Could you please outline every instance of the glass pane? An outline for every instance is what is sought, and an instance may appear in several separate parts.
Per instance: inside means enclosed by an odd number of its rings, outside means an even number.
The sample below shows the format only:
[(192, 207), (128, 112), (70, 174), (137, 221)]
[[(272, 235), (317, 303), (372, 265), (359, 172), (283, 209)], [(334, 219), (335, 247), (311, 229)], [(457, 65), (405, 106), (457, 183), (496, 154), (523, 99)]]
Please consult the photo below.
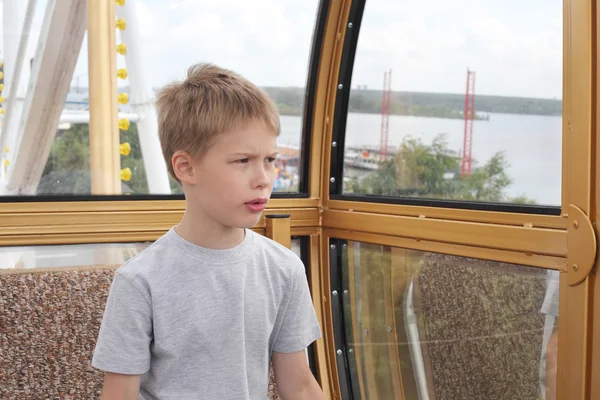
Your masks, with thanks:
[(554, 399), (556, 391), (556, 364), (558, 313), (558, 272), (523, 266), (357, 242), (348, 242), (342, 270), (344, 314), (348, 353), (354, 399), (471, 399), (480, 398), (507, 399)]
[[(181, 187), (168, 175), (158, 140), (155, 110), (153, 104), (155, 91), (171, 81), (183, 79), (189, 66), (205, 61), (238, 72), (265, 90), (276, 103), (280, 113), (281, 133), (278, 142), (281, 157), (276, 161), (277, 171), (273, 192), (298, 192), (302, 168), (302, 123), (310, 50), (317, 11), (318, 1), (266, 0), (258, 3), (233, 0), (218, 3), (183, 0), (170, 2), (128, 0), (123, 7), (117, 6), (117, 44), (127, 46), (116, 57), (117, 69), (128, 72), (124, 79), (118, 79), (119, 104), (120, 134), (121, 151), (119, 168), (102, 165), (100, 170), (92, 172), (90, 162), (87, 37), (82, 34), (83, 44), (79, 56), (70, 63), (45, 64), (43, 79), (56, 76), (55, 69), (65, 68), (67, 78), (34, 89), (27, 87), (30, 69), (29, 60), (44, 62), (50, 58), (39, 52), (38, 41), (45, 25), (53, 21), (52, 28), (60, 30), (62, 24), (75, 22), (53, 17), (53, 11), (64, 12), (61, 3), (42, 0), (37, 3), (28, 45), (29, 50), (21, 77), (23, 97), (32, 94), (42, 99), (62, 88), (67, 96), (55, 102), (42, 121), (39, 108), (21, 112), (21, 119), (34, 120), (37, 113), (38, 125), (48, 132), (37, 134), (35, 142), (22, 139), (29, 134), (16, 128), (10, 130), (3, 126), (0, 135), (7, 138), (7, 151), (2, 154), (3, 169), (0, 181), (0, 195), (23, 196), (66, 195), (91, 195), (91, 175), (112, 173), (116, 178), (120, 174), (120, 189), (108, 194), (138, 195), (182, 193)], [(9, 43), (19, 43), (20, 26), (4, 25), (1, 29), (12, 34), (10, 42), (4, 41), (2, 57), (10, 54)], [(20, 6), (18, 13), (22, 22), (27, 2), (4, 2), (4, 8)], [(27, 163), (15, 161), (32, 151), (32, 147), (18, 144), (35, 143), (35, 157), (30, 157)], [(61, 42), (45, 50), (53, 54), (66, 46)], [(5, 87), (13, 76), (5, 64)], [(56, 114), (56, 123), (49, 126), (47, 115)], [(80, 16), (85, 25), (86, 12), (84, 8)], [(68, 40), (58, 34), (55, 41)]]
[[(43, 393), (48, 397), (66, 399), (96, 399), (102, 386), (103, 374), (89, 366), (113, 276), (114, 270), (149, 246), (151, 242), (134, 243), (114, 243), (100, 244), (0, 247), (0, 324), (4, 338), (0, 344), (0, 354), (6, 355), (0, 380), (0, 399), (30, 398), (33, 391)], [(292, 238), (292, 250), (300, 258), (303, 238)], [(269, 399), (276, 399), (275, 380), (271, 376)], [(307, 351), (307, 358), (314, 368), (313, 360), (308, 358), (314, 352), (312, 345)], [(309, 260), (303, 260), (307, 266)]]
[(390, 2), (386, 0), (369, 0), (366, 4), (358, 38), (346, 126), (343, 194), (350, 194), (530, 204), (558, 206), (561, 200), (562, 124), (562, 1), (533, 0), (500, 2), (495, 0), (463, 0), (458, 3), (441, 0)]
[(12, 247), (0, 247), (0, 269), (24, 269), (85, 267), (101, 265), (108, 265), (119, 266), (138, 254), (152, 243), (149, 242), (141, 243), (97, 244), (32, 246)]
[[(148, 247), (152, 242), (144, 242), (142, 243), (120, 243), (98, 244), (52, 245), (11, 247), (0, 247), (0, 269), (21, 269), (82, 267), (98, 265), (121, 265)], [(301, 259), (302, 238), (293, 238), (291, 242), (291, 250)], [(309, 260), (303, 260), (306, 264)]]
[(44, 397), (60, 399), (96, 399), (102, 387), (103, 373), (89, 367), (115, 269), (147, 247), (151, 243), (112, 243), (102, 244), (0, 247), (0, 323), (3, 339), (0, 343), (0, 352), (3, 356), (2, 371), (0, 378), (0, 399), (31, 398), (33, 393), (44, 393)]

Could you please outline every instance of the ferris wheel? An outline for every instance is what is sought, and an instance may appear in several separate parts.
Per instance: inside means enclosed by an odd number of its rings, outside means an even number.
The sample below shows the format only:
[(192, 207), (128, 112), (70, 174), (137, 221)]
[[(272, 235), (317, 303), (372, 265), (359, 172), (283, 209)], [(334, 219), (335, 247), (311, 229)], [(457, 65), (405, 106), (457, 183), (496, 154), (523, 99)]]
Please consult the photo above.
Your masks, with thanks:
[[(119, 162), (120, 153), (119, 130), (127, 130), (130, 123), (136, 123), (149, 194), (171, 194), (168, 174), (159, 143), (156, 114), (153, 105), (154, 92), (149, 83), (149, 65), (143, 57), (135, 0), (117, 0), (116, 16), (113, 8), (100, 6), (101, 12), (89, 13), (99, 7), (93, 7), (85, 0), (47, 0), (42, 19), (37, 44), (32, 43), (32, 28), (35, 12), (39, 5), (37, 0), (22, 1), (2, 0), (2, 31), (0, 35), (3, 83), (0, 98), (0, 148), (2, 152), (0, 174), (0, 195), (26, 195), (35, 194), (57, 132), (66, 124), (90, 124), (90, 173), (92, 181), (92, 194), (120, 194), (121, 177), (128, 172), (121, 170)], [(70, 89), (79, 56), (87, 34), (88, 56), (88, 68), (90, 72), (89, 95), (74, 95)], [(129, 80), (128, 90), (117, 93), (117, 78)], [(116, 57), (122, 57), (125, 68), (116, 69)]]

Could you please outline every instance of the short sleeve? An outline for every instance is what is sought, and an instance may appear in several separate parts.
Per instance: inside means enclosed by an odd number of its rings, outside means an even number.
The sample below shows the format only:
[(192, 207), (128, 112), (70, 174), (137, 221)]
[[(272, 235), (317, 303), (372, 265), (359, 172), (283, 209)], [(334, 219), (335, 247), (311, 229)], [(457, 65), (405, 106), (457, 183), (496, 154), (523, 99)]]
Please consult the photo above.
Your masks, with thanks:
[(298, 259), (293, 265), (294, 271), (289, 300), (281, 319), (280, 328), (273, 345), (273, 351), (284, 353), (293, 353), (301, 351), (307, 348), (313, 342), (321, 337), (321, 333), (320, 328), (312, 301), (304, 268), (302, 262)]
[(150, 367), (150, 345), (153, 336), (152, 329), (152, 313), (150, 304), (146, 297), (126, 278), (117, 272), (113, 279), (99, 332), (98, 338), (92, 360), (92, 366), (103, 371), (123, 374), (140, 375), (148, 371)]

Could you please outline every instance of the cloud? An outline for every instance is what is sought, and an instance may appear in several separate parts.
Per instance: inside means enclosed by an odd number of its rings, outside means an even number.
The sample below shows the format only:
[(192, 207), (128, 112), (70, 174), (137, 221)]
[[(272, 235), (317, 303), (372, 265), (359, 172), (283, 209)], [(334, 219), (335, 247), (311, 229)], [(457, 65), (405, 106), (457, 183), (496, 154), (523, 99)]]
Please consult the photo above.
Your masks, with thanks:
[(562, 81), (562, 18), (560, 1), (544, 2), (533, 0), (526, 2), (507, 0), (499, 6), (499, 2), (488, 0), (458, 0), (451, 2), (443, 0), (432, 0), (426, 3), (415, 0), (406, 0), (401, 3), (390, 0), (374, 0), (367, 3), (362, 23), (354, 69), (353, 86), (366, 84), (372, 88), (381, 88), (384, 70), (393, 69), (393, 90), (447, 92), (464, 92), (467, 67), (477, 71), (477, 93), (488, 94), (549, 97), (560, 97)]
[[(446, 92), (463, 93), (465, 85), (466, 68), (477, 71), (476, 93), (560, 98), (562, 93), (562, 2), (558, 0), (453, 0), (432, 0), (425, 2), (418, 0), (368, 0), (364, 14), (354, 68), (353, 86), (365, 84), (374, 89), (382, 87), (384, 70), (393, 69), (393, 90)], [(217, 2), (190, 0), (144, 0), (136, 2), (144, 65), (152, 85), (156, 87), (173, 80), (183, 78), (188, 67), (196, 62), (212, 62), (237, 71), (262, 86), (305, 86), (318, 0), (224, 0)], [(39, 32), (46, 0), (40, 0), (33, 30)], [(87, 67), (86, 41), (75, 73), (84, 74)], [(118, 57), (118, 66), (124, 66), (123, 57)]]

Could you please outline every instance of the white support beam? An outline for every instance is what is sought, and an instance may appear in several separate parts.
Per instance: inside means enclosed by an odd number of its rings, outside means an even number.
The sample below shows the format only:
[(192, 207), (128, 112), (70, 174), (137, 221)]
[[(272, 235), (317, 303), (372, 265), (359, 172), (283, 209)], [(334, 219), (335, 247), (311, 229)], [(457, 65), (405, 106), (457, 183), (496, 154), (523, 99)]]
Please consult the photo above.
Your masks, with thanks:
[(8, 169), (8, 191), (28, 195), (35, 194), (55, 136), (82, 44), (86, 27), (86, 0), (49, 0), (41, 30), (40, 37), (34, 61), (18, 132), (21, 141), (17, 143), (15, 161)]
[(163, 156), (159, 140), (156, 110), (153, 106), (154, 93), (147, 77), (149, 64), (143, 58), (143, 52), (138, 15), (136, 8), (136, 0), (127, 0), (124, 6), (117, 6), (117, 17), (126, 20), (126, 29), (120, 32), (120, 36), (127, 49), (125, 57), (130, 85), (130, 101), (132, 112), (139, 115), (140, 119), (137, 123), (137, 129), (150, 194), (170, 194), (171, 190), (169, 182), (168, 171)]
[[(29, 0), (23, 19), (22, 10), (22, 6), (24, 2), (19, 1), (19, 8), (14, 1), (8, 3), (13, 7), (10, 18), (18, 19), (21, 23), (14, 24), (14, 28), (21, 29), (14, 38), (15, 43), (11, 43), (11, 47), (16, 44), (17, 48), (16, 55), (13, 60), (12, 54), (10, 59), (11, 66), (9, 71), (10, 85), (5, 86), (5, 101), (4, 105), (5, 113), (5, 117), (0, 135), (0, 149), (8, 148), (8, 153), (3, 154), (10, 163), (15, 153), (15, 147), (19, 140), (17, 134), (18, 126), (21, 116), (27, 88), (27, 82), (29, 78), (28, 71), (28, 67), (24, 68), (23, 66), (26, 55), (33, 18), (36, 8), (37, 0)], [(2, 18), (7, 18), (5, 14)]]
[[(89, 111), (65, 110), (61, 114), (59, 122), (62, 124), (64, 123), (81, 124), (89, 124), (90, 119), (90, 115)], [(132, 113), (119, 113), (119, 119), (125, 118), (132, 122), (137, 123), (140, 119), (139, 115)]]
[(22, 29), (24, 14), (24, 8), (25, 2), (22, 0), (8, 0), (3, 2), (2, 26), (3, 42), (4, 74), (5, 93), (7, 93), (12, 83), (19, 44), (19, 40)]

